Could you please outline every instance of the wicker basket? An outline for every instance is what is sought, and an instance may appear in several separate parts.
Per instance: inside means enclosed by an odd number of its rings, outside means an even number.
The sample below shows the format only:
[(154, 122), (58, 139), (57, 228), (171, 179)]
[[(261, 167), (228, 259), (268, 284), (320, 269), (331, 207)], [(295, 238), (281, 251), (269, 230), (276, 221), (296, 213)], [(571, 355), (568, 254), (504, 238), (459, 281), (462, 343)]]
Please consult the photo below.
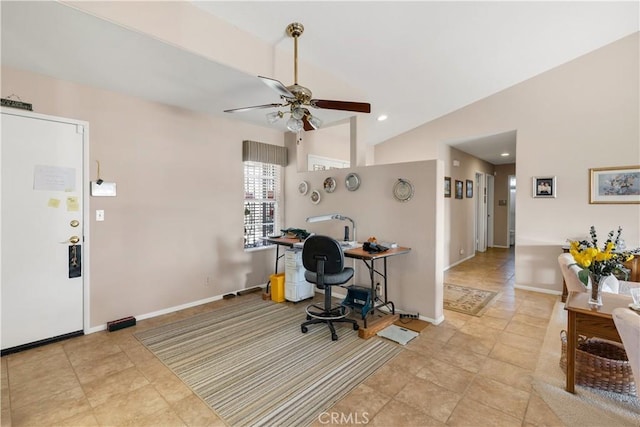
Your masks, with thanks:
[[(580, 385), (623, 394), (636, 395), (636, 385), (626, 353), (623, 346), (611, 341), (595, 338), (587, 338), (579, 335), (576, 351), (576, 364), (575, 383)], [(564, 329), (561, 333), (561, 344), (562, 348), (560, 362), (560, 367), (566, 375), (567, 351), (567, 335)]]

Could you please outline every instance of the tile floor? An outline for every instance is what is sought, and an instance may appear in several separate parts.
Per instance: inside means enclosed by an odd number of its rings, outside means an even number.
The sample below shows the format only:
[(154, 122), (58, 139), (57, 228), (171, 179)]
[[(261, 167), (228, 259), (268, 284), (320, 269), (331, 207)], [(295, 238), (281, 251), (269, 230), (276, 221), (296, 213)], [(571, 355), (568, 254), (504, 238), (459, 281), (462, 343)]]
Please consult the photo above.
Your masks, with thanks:
[[(435, 426), (562, 426), (561, 422), (531, 387), (531, 380), (553, 306), (558, 297), (514, 289), (513, 250), (492, 249), (445, 272), (445, 280), (451, 283), (498, 291), (500, 295), (481, 318), (448, 311), (444, 312), (446, 319), (440, 326), (430, 326), (406, 346), (404, 351), (335, 405), (314, 425)], [(137, 326), (112, 333), (101, 332), (2, 357), (1, 410), (1, 426), (225, 426), (224, 422), (133, 337), (132, 332), (184, 318), (219, 305), (236, 303), (240, 298), (218, 302), (139, 322)]]

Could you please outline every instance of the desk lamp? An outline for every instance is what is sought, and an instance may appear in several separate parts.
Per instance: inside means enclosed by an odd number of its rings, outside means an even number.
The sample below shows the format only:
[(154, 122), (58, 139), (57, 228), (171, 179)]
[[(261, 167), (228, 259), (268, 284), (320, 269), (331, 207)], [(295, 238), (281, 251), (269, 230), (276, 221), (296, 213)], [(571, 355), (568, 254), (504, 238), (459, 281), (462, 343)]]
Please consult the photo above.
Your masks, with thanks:
[[(328, 214), (324, 215), (314, 216), (306, 218), (306, 222), (312, 223), (325, 221), (332, 220), (343, 220), (341, 221), (347, 220), (352, 223), (352, 232), (353, 242), (357, 244), (356, 232), (356, 228), (354, 220), (348, 217), (344, 216), (340, 214)], [(345, 241), (349, 241), (348, 235), (349, 234), (345, 233)]]

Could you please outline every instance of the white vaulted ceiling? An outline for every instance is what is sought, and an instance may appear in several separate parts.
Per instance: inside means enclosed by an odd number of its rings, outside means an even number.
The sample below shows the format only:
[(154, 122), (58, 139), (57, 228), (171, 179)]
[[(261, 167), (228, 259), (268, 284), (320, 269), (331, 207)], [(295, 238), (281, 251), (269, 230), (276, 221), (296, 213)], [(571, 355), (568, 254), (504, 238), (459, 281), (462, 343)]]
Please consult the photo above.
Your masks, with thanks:
[[(193, 1), (202, 13), (212, 14), (276, 49), (293, 56), (293, 42), (284, 32), (290, 22), (301, 22), (306, 27), (299, 43), (300, 61), (326, 71), (350, 86), (361, 98), (316, 90), (304, 66), (299, 69), (299, 83), (312, 89), (316, 98), (370, 102), (373, 112), (364, 119), (368, 144), (379, 143), (551, 69), (639, 30), (639, 6), (637, 1), (611, 2), (538, 2), (504, 1), (494, 2), (368, 1), (224, 2)], [(55, 2), (2, 2), (2, 64), (76, 82), (229, 118), (223, 109), (278, 102), (278, 98), (256, 76), (206, 58)], [(269, 126), (264, 119), (265, 109), (255, 114), (233, 113), (233, 119)], [(326, 110), (314, 110), (326, 123), (342, 119), (347, 115)], [(492, 138), (485, 137), (483, 153), (472, 153), (488, 159)], [(500, 151), (510, 136), (515, 142), (515, 133), (499, 134)], [(292, 83), (292, 74), (272, 76), (287, 85)], [(375, 119), (385, 113), (389, 118), (381, 123)]]

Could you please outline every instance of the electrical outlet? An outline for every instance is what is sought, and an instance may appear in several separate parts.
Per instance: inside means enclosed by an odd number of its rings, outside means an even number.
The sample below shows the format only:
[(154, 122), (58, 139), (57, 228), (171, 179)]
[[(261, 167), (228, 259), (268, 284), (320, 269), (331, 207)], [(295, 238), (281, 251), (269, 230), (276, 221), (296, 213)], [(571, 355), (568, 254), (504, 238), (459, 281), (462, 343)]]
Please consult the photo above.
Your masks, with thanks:
[(104, 214), (104, 210), (96, 210), (96, 221), (104, 221), (105, 217)]
[(464, 249), (461, 248), (459, 251), (459, 254), (462, 255), (464, 254)]

